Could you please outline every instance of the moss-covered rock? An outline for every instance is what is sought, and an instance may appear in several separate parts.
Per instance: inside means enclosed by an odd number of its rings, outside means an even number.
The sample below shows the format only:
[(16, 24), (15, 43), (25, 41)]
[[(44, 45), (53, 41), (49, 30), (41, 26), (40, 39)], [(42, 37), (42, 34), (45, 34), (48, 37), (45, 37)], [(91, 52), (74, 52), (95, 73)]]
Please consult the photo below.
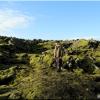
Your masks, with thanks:
[[(93, 99), (97, 99), (97, 96), (100, 92), (99, 88), (100, 86), (100, 59), (99, 50), (100, 50), (99, 46), (93, 50), (91, 48), (88, 40), (81, 39), (69, 41), (60, 41), (63, 45), (67, 51), (67, 54), (63, 56), (62, 61), (63, 59), (63, 64), (67, 64), (66, 63), (71, 56), (72, 56), (75, 61), (76, 66), (72, 67), (72, 71), (67, 70), (63, 68), (61, 72), (57, 72), (56, 68), (51, 68), (50, 66), (52, 62), (53, 58), (53, 53), (54, 45), (56, 41), (52, 41), (32, 40), (28, 40), (13, 38), (4, 37), (0, 37), (0, 99), (55, 99), (80, 100), (84, 99), (88, 100)], [(92, 55), (92, 57), (96, 59), (94, 59), (86, 58), (85, 55)], [(96, 69), (93, 68), (96, 67)]]

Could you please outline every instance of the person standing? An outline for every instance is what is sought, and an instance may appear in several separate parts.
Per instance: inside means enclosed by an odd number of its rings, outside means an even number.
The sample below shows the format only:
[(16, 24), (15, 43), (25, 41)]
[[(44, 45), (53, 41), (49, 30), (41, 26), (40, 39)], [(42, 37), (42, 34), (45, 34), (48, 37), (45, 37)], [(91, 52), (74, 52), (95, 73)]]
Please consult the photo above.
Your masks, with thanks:
[(54, 59), (53, 64), (55, 61), (55, 65), (57, 68), (59, 73), (61, 71), (62, 63), (62, 58), (64, 54), (64, 48), (60, 43), (58, 40), (55, 44), (54, 53)]

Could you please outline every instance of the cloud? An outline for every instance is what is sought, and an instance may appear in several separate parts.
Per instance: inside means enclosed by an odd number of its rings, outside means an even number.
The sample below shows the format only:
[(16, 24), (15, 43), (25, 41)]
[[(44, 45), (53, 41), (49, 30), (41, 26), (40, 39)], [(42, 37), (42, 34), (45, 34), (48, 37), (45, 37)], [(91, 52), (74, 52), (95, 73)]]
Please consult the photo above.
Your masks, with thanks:
[(9, 30), (17, 28), (21, 28), (25, 27), (29, 24), (31, 17), (27, 16), (29, 15), (24, 14), (19, 11), (10, 9), (0, 9), (0, 32), (7, 32)]

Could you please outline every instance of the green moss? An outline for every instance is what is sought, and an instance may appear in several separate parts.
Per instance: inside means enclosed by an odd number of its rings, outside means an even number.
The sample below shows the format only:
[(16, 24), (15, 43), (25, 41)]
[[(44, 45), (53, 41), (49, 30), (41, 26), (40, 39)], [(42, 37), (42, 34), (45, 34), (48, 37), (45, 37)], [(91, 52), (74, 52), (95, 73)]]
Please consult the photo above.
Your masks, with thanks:
[(93, 73), (97, 76), (97, 75), (100, 76), (100, 69), (95, 69)]
[(45, 57), (44, 55), (43, 61), (46, 65), (47, 63), (47, 66), (50, 66), (52, 62), (53, 58), (51, 55), (46, 55)]
[[(89, 74), (90, 73), (83, 73), (83, 70), (86, 69), (86, 62), (90, 64), (94, 62), (88, 61), (86, 59), (85, 63), (82, 63), (83, 68), (77, 68), (72, 71), (70, 71), (62, 69), (62, 71), (61, 72), (57, 72), (57, 68), (50, 68), (50, 64), (52, 63), (53, 57), (53, 52), (54, 46), (55, 41), (50, 41), (40, 42), (36, 40), (34, 41), (27, 41), (23, 40), (13, 39), (14, 43), (14, 48), (15, 52), (13, 53), (17, 56), (13, 56), (12, 59), (15, 60), (15, 63), (9, 62), (7, 66), (5, 62), (4, 65), (0, 64), (0, 84), (3, 86), (0, 86), (0, 99), (62, 99), (75, 100), (73, 99), (79, 100), (84, 99), (88, 100), (97, 98), (96, 97), (96, 93), (94, 92), (96, 85), (96, 83), (94, 77), (98, 76), (99, 78), (100, 74), (100, 71), (96, 69), (93, 73)], [(80, 61), (84, 59), (85, 54), (94, 54), (92, 55), (96, 57), (96, 64), (99, 65), (100, 61), (99, 52), (96, 48), (94, 52), (89, 49), (88, 48), (88, 40), (80, 39), (82, 40), (68, 41), (63, 41), (62, 44), (66, 43), (66, 48), (68, 47), (69, 52), (74, 52), (78, 50), (79, 54), (75, 53), (76, 54), (67, 54), (63, 56), (63, 62), (66, 63), (66, 62), (70, 56), (73, 56), (73, 58), (77, 58)], [(2, 57), (6, 59), (5, 61), (6, 63), (8, 59), (10, 59), (9, 51), (6, 50), (11, 50), (9, 45), (5, 44), (4, 44), (0, 46), (1, 56), (0, 54), (1, 59)], [(67, 43), (73, 43), (69, 46), (67, 46)], [(46, 54), (41, 55), (43, 54), (41, 53), (45, 51), (46, 51)], [(3, 53), (4, 50), (8, 52), (4, 53), (6, 52)], [(5, 41), (7, 42), (9, 39)]]
[(21, 99), (21, 93), (19, 91), (15, 90), (11, 92), (8, 98), (9, 99), (15, 99), (13, 100), (17, 99), (15, 100)]
[(62, 58), (64, 63), (66, 63), (66, 62), (70, 56), (66, 55), (64, 55), (63, 58)]
[(96, 62), (100, 62), (100, 57), (96, 57)]
[(88, 41), (83, 39), (82, 39), (80, 40), (79, 40), (73, 43), (72, 48), (83, 48), (87, 46), (88, 46)]
[(29, 57), (27, 53), (17, 53), (16, 55), (16, 59), (15, 59), (17, 63), (28, 63)]
[(0, 71), (0, 81), (1, 81), (7, 78), (11, 77), (15, 74), (14, 71), (14, 70), (16, 68), (12, 67), (8, 69), (3, 71), (4, 70)]
[(99, 57), (100, 57), (100, 51), (95, 51), (94, 54), (94, 56)]
[(50, 42), (52, 41), (48, 42), (40, 43), (40, 45), (44, 45), (42, 46), (48, 50), (52, 49), (53, 47), (54, 49), (54, 42)]
[(30, 59), (30, 64), (34, 66), (35, 66), (39, 63), (40, 57), (37, 55), (35, 54), (31, 56)]
[(4, 94), (0, 94), (0, 100), (7, 100), (10, 94), (10, 92), (8, 92)]
[(74, 73), (78, 76), (82, 75), (83, 73), (83, 69), (77, 68), (78, 69), (74, 69)]

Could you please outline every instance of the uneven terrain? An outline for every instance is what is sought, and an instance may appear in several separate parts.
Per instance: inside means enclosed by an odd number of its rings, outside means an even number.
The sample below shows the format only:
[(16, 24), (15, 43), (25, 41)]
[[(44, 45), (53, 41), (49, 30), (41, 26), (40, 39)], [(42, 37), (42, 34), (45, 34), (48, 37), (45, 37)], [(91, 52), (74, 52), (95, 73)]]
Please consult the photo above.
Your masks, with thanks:
[[(0, 100), (5, 99), (59, 99), (76, 100), (80, 100), (84, 99), (88, 100), (95, 99), (100, 99), (100, 41), (94, 40), (88, 40), (82, 39), (72, 40), (68, 41), (68, 40), (64, 41), (60, 41), (63, 45), (67, 52), (63, 57), (63, 64), (67, 64), (66, 63), (71, 55), (75, 59), (79, 59), (77, 60), (81, 63), (76, 64), (76, 66), (71, 68), (71, 70), (70, 71), (67, 67), (63, 68), (61, 72), (57, 72), (57, 68), (54, 68), (50, 66), (52, 62), (53, 58), (53, 52), (54, 46), (56, 41), (50, 40), (40, 40), (42, 39), (36, 40), (37, 39), (31, 40), (27, 40), (9, 37), (0, 36)], [(93, 55), (91, 56), (95, 59), (93, 61), (86, 59), (85, 60), (85, 55), (91, 55)], [(42, 52), (46, 52), (43, 56)], [(91, 67), (86, 67), (89, 65)]]

